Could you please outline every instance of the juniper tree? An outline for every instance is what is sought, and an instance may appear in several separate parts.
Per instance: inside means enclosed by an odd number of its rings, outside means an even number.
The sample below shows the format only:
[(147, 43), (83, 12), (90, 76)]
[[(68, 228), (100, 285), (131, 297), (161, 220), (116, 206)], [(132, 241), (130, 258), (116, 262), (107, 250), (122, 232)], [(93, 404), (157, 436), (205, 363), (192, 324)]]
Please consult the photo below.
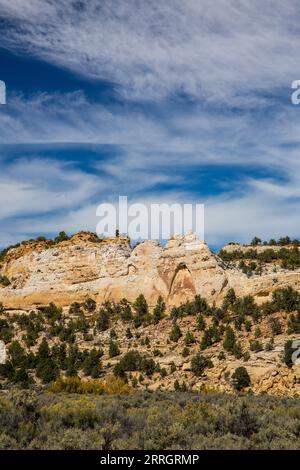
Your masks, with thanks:
[(179, 338), (182, 336), (182, 332), (181, 332), (180, 328), (176, 322), (175, 322), (172, 329), (169, 337), (171, 341), (176, 342), (178, 342)]
[(153, 311), (153, 323), (156, 324), (162, 319), (165, 313), (166, 307), (166, 305), (162, 297), (163, 296), (159, 296), (155, 307)]

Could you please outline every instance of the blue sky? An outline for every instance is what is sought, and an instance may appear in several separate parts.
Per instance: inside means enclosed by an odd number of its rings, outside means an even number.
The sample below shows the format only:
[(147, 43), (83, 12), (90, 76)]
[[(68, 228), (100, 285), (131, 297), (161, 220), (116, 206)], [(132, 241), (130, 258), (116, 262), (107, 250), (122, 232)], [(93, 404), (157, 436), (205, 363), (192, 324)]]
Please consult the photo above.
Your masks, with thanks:
[(159, 7), (154, 0), (94, 1), (0, 0), (0, 77), (7, 85), (7, 104), (0, 107), (0, 247), (40, 234), (53, 235), (60, 231), (95, 230), (97, 222), (95, 211), (99, 203), (114, 200), (120, 195), (128, 195), (129, 202), (192, 202), (205, 204), (205, 237), (210, 246), (219, 246), (231, 240), (244, 242), (256, 235), (266, 239), (283, 235), (300, 236), (298, 217), (300, 206), (300, 108), (291, 104), (291, 82), (300, 78), (298, 43), (300, 39), (300, 7), (297, 1), (247, 1), (221, 0), (196, 2), (191, 0), (165, 0)]

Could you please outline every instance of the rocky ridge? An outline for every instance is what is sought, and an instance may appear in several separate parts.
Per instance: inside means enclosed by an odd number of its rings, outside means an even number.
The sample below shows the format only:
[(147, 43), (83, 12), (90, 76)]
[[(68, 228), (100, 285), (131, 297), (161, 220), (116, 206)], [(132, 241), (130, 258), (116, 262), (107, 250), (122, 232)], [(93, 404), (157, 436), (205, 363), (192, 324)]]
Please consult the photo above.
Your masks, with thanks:
[(300, 291), (300, 271), (277, 270), (249, 277), (236, 267), (225, 263), (192, 233), (170, 239), (164, 247), (154, 241), (145, 241), (132, 248), (127, 237), (119, 237), (101, 240), (94, 234), (87, 232), (80, 232), (69, 239), (56, 244), (50, 241), (38, 241), (26, 242), (8, 251), (0, 268), (0, 275), (8, 278), (12, 284), (6, 287), (0, 287), (0, 300), (8, 309), (21, 308), (31, 308), (47, 304), (52, 301), (64, 307), (75, 301), (81, 301), (90, 296), (98, 302), (109, 300), (119, 300), (124, 297), (132, 302), (140, 293), (144, 294), (150, 306), (154, 305), (159, 295), (163, 297), (168, 306), (177, 305), (190, 299), (196, 294), (200, 294), (210, 302), (221, 303), (228, 289), (232, 287), (239, 296), (250, 294), (254, 296), (257, 302), (261, 303), (268, 299), (274, 290), (289, 285)]

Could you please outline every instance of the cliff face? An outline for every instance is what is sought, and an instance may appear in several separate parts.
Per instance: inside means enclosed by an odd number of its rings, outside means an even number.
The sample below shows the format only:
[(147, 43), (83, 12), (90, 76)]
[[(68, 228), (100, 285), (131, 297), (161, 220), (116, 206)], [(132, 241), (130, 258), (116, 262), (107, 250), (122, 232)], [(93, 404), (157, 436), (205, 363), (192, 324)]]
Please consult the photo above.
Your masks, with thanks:
[(56, 244), (49, 242), (29, 242), (9, 251), (0, 270), (0, 275), (8, 277), (11, 282), (10, 286), (0, 288), (0, 301), (8, 308), (29, 308), (40, 305), (47, 304), (51, 301), (63, 306), (76, 301), (82, 301), (88, 296), (100, 302), (110, 299), (119, 300), (125, 296), (131, 302), (142, 292), (151, 306), (159, 295), (163, 296), (168, 305), (177, 305), (199, 294), (212, 302), (220, 303), (229, 287), (233, 287), (238, 295), (253, 294), (259, 302), (265, 301), (275, 289), (289, 284), (300, 291), (300, 272), (279, 270), (276, 274), (269, 272), (260, 276), (256, 275), (249, 278), (237, 268), (228, 266), (192, 234), (172, 239), (162, 248), (157, 242), (145, 241), (132, 249), (127, 238), (119, 238), (100, 240), (92, 234), (82, 232), (63, 242)]

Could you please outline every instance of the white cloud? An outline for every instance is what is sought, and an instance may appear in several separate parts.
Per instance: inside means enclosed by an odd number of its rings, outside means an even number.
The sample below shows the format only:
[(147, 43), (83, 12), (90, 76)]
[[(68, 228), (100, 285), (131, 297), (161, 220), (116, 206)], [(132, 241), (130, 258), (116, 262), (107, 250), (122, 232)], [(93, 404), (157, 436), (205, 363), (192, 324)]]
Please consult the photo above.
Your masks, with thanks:
[[(3, 156), (0, 160), (0, 184), (2, 201), (0, 213), (5, 229), (1, 236), (2, 241), (24, 239), (24, 234), (56, 232), (64, 229), (71, 232), (81, 229), (95, 229), (96, 223), (95, 211), (97, 203), (106, 201), (110, 197), (125, 193), (133, 200), (149, 200), (189, 202), (194, 201), (206, 204), (206, 234), (209, 242), (220, 243), (227, 239), (248, 239), (253, 234), (272, 237), (286, 233), (298, 235), (299, 231), (295, 215), (299, 197), (299, 147), (300, 141), (298, 109), (292, 106), (277, 110), (269, 120), (261, 119), (260, 113), (216, 114), (197, 107), (190, 114), (184, 109), (177, 116), (172, 109), (159, 119), (154, 120), (141, 112), (107, 108), (96, 103), (90, 103), (81, 92), (67, 95), (37, 95), (25, 100), (21, 97), (15, 97), (7, 108), (0, 110), (0, 138)], [(115, 156), (97, 160), (97, 150), (94, 159), (90, 164), (94, 167), (93, 175), (77, 168), (74, 162), (59, 160), (60, 154), (50, 160), (39, 155), (13, 160), (4, 159), (6, 144), (23, 143), (45, 143), (51, 147), (57, 142), (72, 142), (79, 143), (89, 141), (93, 144), (113, 143), (117, 151)], [(220, 190), (224, 194), (212, 197), (203, 197), (201, 187), (206, 174), (201, 171), (207, 165), (215, 167), (226, 164), (244, 166), (244, 175), (241, 181), (234, 179)], [(268, 170), (268, 177), (245, 177), (250, 166)], [(199, 175), (198, 188), (190, 188), (189, 180), (195, 169)], [(8, 131), (4, 125), (9, 119), (10, 125)], [(178, 189), (167, 189), (170, 184)]]
[(91, 175), (73, 168), (68, 164), (54, 160), (41, 159), (37, 158), (24, 158), (13, 162), (1, 164), (0, 185), (1, 196), (0, 217), (2, 219), (16, 216), (21, 218), (30, 214), (46, 214), (54, 211), (63, 210), (67, 211), (87, 201), (99, 190), (105, 190), (107, 183), (99, 177)]
[[(70, 231), (95, 227), (95, 197), (100, 202), (115, 194), (126, 194), (133, 199), (175, 200), (204, 202), (206, 206), (206, 234), (210, 242), (219, 243), (228, 238), (245, 240), (255, 234), (268, 237), (281, 235), (285, 233), (299, 235), (297, 217), (300, 181), (299, 152), (300, 144), (299, 109), (289, 103), (291, 82), (298, 78), (298, 39), (300, 35), (300, 8), (297, 0), (238, 1), (222, 0), (196, 2), (192, 0), (138, 1), (120, 0), (115, 2), (90, 0), (86, 2), (39, 0), (0, 0), (1, 16), (7, 21), (0, 32), (1, 45), (10, 49), (27, 53), (94, 80), (110, 80), (120, 94), (129, 99), (155, 101), (156, 110), (130, 106), (125, 100), (122, 105), (105, 105), (89, 101), (81, 92), (62, 94), (37, 93), (29, 98), (11, 95), (7, 105), (0, 109), (0, 139), (2, 154), (0, 160), (1, 217), (5, 226), (1, 231), (0, 244), (24, 238), (26, 234), (52, 232), (64, 229)], [(23, 144), (46, 144), (53, 149), (56, 143), (89, 144), (95, 146), (94, 175), (78, 169), (73, 162), (59, 161), (59, 152), (51, 161), (36, 155), (16, 161), (7, 161), (6, 145)], [(202, 169), (206, 165), (237, 165), (245, 167), (242, 180), (233, 179), (220, 195), (201, 199)], [(97, 144), (106, 144), (116, 148), (115, 156), (97, 160)], [(247, 169), (254, 168), (267, 171), (267, 176), (247, 177)], [(191, 100), (182, 100), (182, 105), (171, 99), (177, 92), (186, 93)], [(199, 188), (191, 188), (189, 183), (194, 171), (199, 172)], [(286, 93), (285, 103), (272, 99), (278, 93)], [(240, 108), (238, 113), (230, 110), (233, 105)], [(173, 184), (172, 190), (163, 188)]]
[(145, 143), (150, 143), (154, 139), (159, 140), (163, 137), (161, 128), (152, 120), (141, 113), (132, 111), (128, 112), (120, 107), (116, 107), (111, 109), (101, 104), (88, 101), (83, 93), (79, 91), (72, 93), (56, 93), (52, 94), (44, 93), (37, 93), (28, 98), (16, 95), (12, 96), (6, 106), (0, 108), (0, 143), (10, 143), (14, 144), (21, 143), (75, 143), (124, 144), (136, 143), (137, 139)]
[(298, 40), (300, 31), (299, 20), (300, 11), (298, 0), (237, 1), (233, 0), (204, 0), (197, 2), (190, 0), (165, 0), (158, 5), (156, 0), (141, 1), (137, 0), (95, 1), (81, 2), (65, 0), (58, 2), (51, 0), (0, 0), (1, 15), (12, 26), (2, 29), (0, 36), (2, 45), (13, 50), (21, 50), (90, 78), (111, 80), (126, 97), (147, 99), (158, 98), (180, 91), (193, 96), (215, 101), (240, 103), (248, 106), (257, 103), (259, 99), (254, 93), (289, 87), (292, 80), (298, 78)]

